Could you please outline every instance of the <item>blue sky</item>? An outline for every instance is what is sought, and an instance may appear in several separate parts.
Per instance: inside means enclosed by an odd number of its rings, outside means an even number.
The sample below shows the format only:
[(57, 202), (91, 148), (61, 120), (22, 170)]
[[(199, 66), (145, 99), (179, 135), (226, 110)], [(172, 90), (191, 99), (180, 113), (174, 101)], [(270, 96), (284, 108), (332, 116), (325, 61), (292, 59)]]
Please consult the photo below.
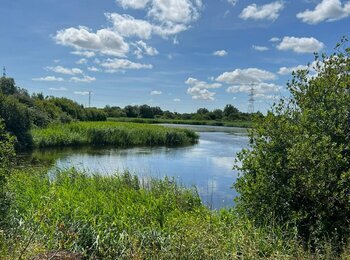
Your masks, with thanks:
[(92, 106), (103, 107), (108, 104), (119, 106), (145, 104), (179, 112), (192, 112), (203, 106), (209, 109), (222, 108), (227, 104), (231, 104), (247, 112), (249, 88), (253, 84), (256, 94), (255, 110), (266, 111), (277, 97), (288, 95), (285, 85), (294, 69), (303, 67), (313, 60), (313, 51), (330, 53), (343, 35), (349, 36), (350, 20), (350, 2), (337, 0), (254, 1), (244, 0), (83, 0), (8, 0), (2, 2), (0, 8), (0, 65), (6, 66), (8, 76), (14, 77), (18, 85), (32, 92), (41, 92), (46, 95), (65, 96), (87, 106), (88, 100), (87, 92), (92, 91)]

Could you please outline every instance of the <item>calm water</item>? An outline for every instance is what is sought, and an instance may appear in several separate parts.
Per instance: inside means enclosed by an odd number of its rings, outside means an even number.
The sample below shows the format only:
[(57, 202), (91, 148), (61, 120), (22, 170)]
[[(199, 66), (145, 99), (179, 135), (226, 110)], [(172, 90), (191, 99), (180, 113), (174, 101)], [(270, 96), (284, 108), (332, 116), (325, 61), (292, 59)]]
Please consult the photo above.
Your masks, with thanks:
[(73, 167), (91, 172), (98, 172), (102, 174), (111, 174), (121, 171), (128, 170), (132, 173), (144, 178), (154, 177), (161, 178), (168, 176), (174, 177), (176, 180), (186, 186), (196, 186), (201, 197), (204, 203), (210, 207), (215, 208), (227, 207), (233, 205), (233, 199), (237, 194), (231, 187), (237, 176), (237, 172), (232, 169), (236, 153), (247, 146), (248, 140), (245, 130), (241, 128), (185, 126), (180, 125), (170, 127), (185, 127), (193, 129), (198, 132), (200, 136), (199, 143), (193, 146), (172, 148), (161, 147), (151, 148), (147, 147), (124, 149), (107, 148), (99, 149), (88, 148), (82, 149), (71, 149), (56, 151), (37, 152), (41, 156), (50, 156), (49, 153), (55, 153), (55, 160), (53, 168), (57, 167), (62, 168)]

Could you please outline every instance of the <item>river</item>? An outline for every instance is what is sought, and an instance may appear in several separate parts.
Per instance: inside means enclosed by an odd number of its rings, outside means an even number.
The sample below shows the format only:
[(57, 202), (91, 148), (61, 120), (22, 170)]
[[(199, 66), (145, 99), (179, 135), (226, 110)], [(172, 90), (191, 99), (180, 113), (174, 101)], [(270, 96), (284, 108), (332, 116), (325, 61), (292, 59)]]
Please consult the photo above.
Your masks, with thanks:
[(170, 148), (166, 147), (141, 147), (125, 149), (107, 148), (86, 148), (40, 151), (36, 151), (36, 156), (43, 157), (55, 157), (52, 170), (58, 167), (62, 169), (72, 167), (86, 171), (90, 173), (111, 174), (127, 170), (134, 174), (138, 175), (141, 179), (150, 177), (157, 178), (172, 177), (181, 184), (188, 187), (195, 186), (199, 193), (204, 204), (211, 208), (216, 209), (233, 206), (233, 200), (237, 193), (231, 188), (237, 177), (237, 171), (233, 170), (236, 153), (242, 149), (247, 147), (248, 141), (246, 130), (241, 128), (202, 126), (174, 125), (165, 125), (171, 127), (178, 127), (194, 129), (200, 136), (198, 144), (191, 146)]

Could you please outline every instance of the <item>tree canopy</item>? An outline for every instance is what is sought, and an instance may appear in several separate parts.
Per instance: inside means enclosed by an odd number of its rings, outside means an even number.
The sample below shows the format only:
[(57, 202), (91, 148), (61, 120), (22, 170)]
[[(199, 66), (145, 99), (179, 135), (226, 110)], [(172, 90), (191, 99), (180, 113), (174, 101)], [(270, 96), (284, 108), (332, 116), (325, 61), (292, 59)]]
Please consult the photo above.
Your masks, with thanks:
[(350, 234), (350, 49), (345, 47), (348, 41), (344, 38), (333, 54), (329, 55), (316, 56), (316, 66), (312, 69), (299, 71), (293, 74), (293, 78), (287, 85), (291, 95), (274, 106), (267, 116), (258, 120), (250, 133), (250, 148), (242, 151), (239, 155), (241, 165), (236, 167), (242, 173), (234, 186), (241, 195), (237, 200), (237, 210), (262, 225), (268, 221), (293, 226), (305, 243), (314, 247), (322, 240), (331, 240), (335, 246), (341, 246)]

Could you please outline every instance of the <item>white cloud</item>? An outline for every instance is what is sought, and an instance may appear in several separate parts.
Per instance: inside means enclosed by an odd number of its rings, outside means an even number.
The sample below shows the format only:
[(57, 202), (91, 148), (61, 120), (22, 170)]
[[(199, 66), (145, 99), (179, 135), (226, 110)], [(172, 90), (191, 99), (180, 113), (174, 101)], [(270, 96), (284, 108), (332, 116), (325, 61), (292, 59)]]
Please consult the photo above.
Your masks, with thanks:
[(297, 53), (312, 53), (321, 51), (324, 47), (324, 44), (316, 39), (312, 37), (308, 38), (304, 37), (303, 38), (291, 37), (284, 37), (281, 42), (277, 45), (277, 49), (286, 51), (287, 50), (291, 50)]
[(252, 48), (257, 51), (265, 51), (269, 50), (269, 48), (265, 46), (263, 46), (253, 45)]
[(260, 83), (254, 84), (250, 84), (236, 85), (228, 87), (226, 90), (229, 93), (243, 93), (250, 94), (252, 87), (254, 90), (255, 95), (261, 94), (274, 93), (279, 92), (281, 88), (281, 86), (272, 83), (268, 83), (262, 82)]
[(263, 94), (258, 94), (254, 95), (254, 98), (257, 99), (261, 99), (272, 100), (276, 100), (280, 99), (280, 96), (278, 95), (273, 95), (269, 94), (271, 95)]
[(238, 0), (227, 0), (227, 2), (233, 6), (235, 6), (237, 4)]
[(274, 21), (278, 18), (280, 13), (284, 8), (284, 2), (282, 1), (278, 1), (259, 6), (255, 4), (252, 4), (243, 9), (239, 17), (245, 20), (249, 19), (260, 20), (266, 19), (269, 20)]
[(73, 77), (69, 80), (76, 83), (90, 83), (96, 80), (96, 78), (94, 77), (92, 77), (85, 75), (81, 78), (77, 77)]
[(181, 99), (177, 98), (173, 99), (174, 102), (181, 102)]
[(291, 67), (282, 67), (279, 69), (278, 74), (283, 75), (289, 75), (293, 72), (295, 72), (299, 70), (303, 70), (308, 69), (308, 66), (302, 65), (297, 65), (299, 66)]
[(70, 53), (75, 55), (82, 56), (83, 56), (87, 58), (90, 58), (95, 56), (95, 53), (91, 51), (74, 51)]
[(87, 64), (88, 60), (87, 62), (87, 59), (83, 58), (79, 60), (75, 63), (82, 65), (80, 64)]
[(151, 95), (161, 95), (162, 93), (162, 91), (161, 91), (153, 90), (155, 91), (151, 91), (150, 94)]
[(49, 90), (54, 91), (67, 91), (67, 89), (63, 87), (59, 87), (61, 88), (49, 88)]
[(97, 31), (96, 33), (85, 27), (80, 26), (79, 28), (70, 28), (58, 31), (54, 38), (57, 44), (65, 46), (69, 46), (74, 48), (79, 51), (86, 50), (93, 51), (97, 51), (103, 54), (115, 56), (120, 57), (124, 57), (129, 50), (128, 44), (124, 41), (123, 37), (116, 32), (109, 29), (102, 29)]
[(213, 55), (215, 56), (224, 57), (222, 56), (227, 56), (228, 54), (228, 52), (224, 50), (220, 50), (213, 52)]
[(215, 94), (217, 93), (209, 91), (208, 89), (212, 89), (219, 88), (223, 85), (219, 83), (212, 83), (210, 84), (206, 82), (193, 78), (192, 79), (191, 77), (187, 79), (185, 83), (190, 86), (187, 90), (187, 94), (191, 95), (192, 99), (211, 100), (215, 100)]
[(196, 1), (188, 0), (153, 0), (152, 5), (148, 12), (149, 16), (157, 20), (161, 23), (173, 23), (188, 24), (198, 19), (199, 17), (199, 10), (202, 6), (201, 0), (194, 0)]
[(125, 9), (129, 8), (136, 9), (142, 9), (146, 7), (146, 5), (151, 1), (149, 0), (117, 0), (118, 3)]
[(75, 91), (74, 94), (79, 95), (85, 96), (90, 94), (89, 93), (88, 91)]
[(148, 22), (144, 20), (136, 19), (133, 17), (129, 15), (123, 14), (125, 15), (121, 15), (117, 13), (109, 13), (105, 14), (107, 18), (113, 25), (115, 30), (121, 35), (126, 37), (130, 37), (135, 36), (140, 38), (141, 39), (148, 39), (151, 37), (153, 29), (153, 25)]
[(268, 80), (274, 80), (276, 79), (276, 75), (268, 71), (255, 68), (249, 68), (247, 69), (237, 69), (231, 72), (225, 72), (216, 78), (217, 81), (222, 82), (229, 84), (244, 84), (257, 83), (262, 82)]
[(154, 56), (159, 54), (157, 50), (158, 49), (152, 48), (154, 47), (149, 46), (144, 42), (141, 40), (133, 44), (133, 46), (137, 49), (134, 52), (134, 53), (139, 59), (143, 57), (143, 55)]
[(59, 82), (64, 81), (64, 79), (60, 77), (50, 76), (45, 76), (47, 77), (34, 78), (31, 80), (36, 81), (41, 81), (52, 82), (56, 81)]
[(314, 10), (310, 10), (308, 9), (303, 12), (301, 12), (297, 14), (297, 18), (301, 19), (304, 22), (310, 24), (317, 24), (321, 22), (325, 21), (329, 22), (339, 20), (347, 17), (350, 16), (350, 1), (346, 2), (343, 6), (340, 0), (323, 0), (318, 4), (317, 4)]
[(126, 69), (151, 69), (154, 67), (150, 64), (146, 64), (136, 63), (126, 59), (107, 59), (107, 60), (101, 63), (100, 65), (108, 70), (106, 71), (111, 73)]
[(83, 74), (83, 71), (81, 69), (77, 68), (71, 68), (73, 69), (63, 67), (61, 66), (58, 66), (54, 67), (46, 67), (46, 70), (54, 71), (53, 72), (62, 74), (71, 75)]
[(323, 63), (319, 61), (313, 61), (313, 62), (307, 65), (300, 65), (292, 67), (281, 67), (278, 72), (278, 74), (283, 75), (289, 75), (293, 72), (295, 72), (299, 70), (309, 70), (312, 74), (316, 74), (316, 69), (314, 69), (318, 66), (323, 66)]
[(277, 37), (273, 37), (268, 41), (273, 42), (279, 42), (281, 39)]
[(88, 70), (92, 72), (98, 72), (101, 70), (93, 66), (92, 67), (88, 67)]

